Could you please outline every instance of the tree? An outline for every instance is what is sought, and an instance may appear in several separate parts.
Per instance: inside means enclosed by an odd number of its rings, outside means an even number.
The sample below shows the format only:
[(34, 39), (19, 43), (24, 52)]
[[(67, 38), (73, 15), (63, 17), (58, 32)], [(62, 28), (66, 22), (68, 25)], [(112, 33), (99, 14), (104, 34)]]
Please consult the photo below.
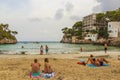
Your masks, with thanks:
[(70, 33), (72, 37), (74, 34), (74, 33), (73, 29), (69, 28), (68, 28), (67, 32), (69, 35)]
[(107, 39), (109, 35), (108, 32), (107, 27), (103, 28), (105, 27), (101, 27), (98, 31), (98, 37), (101, 38), (106, 38)]
[(68, 28), (66, 27), (62, 29), (62, 32), (65, 34), (67, 34)]
[[(7, 38), (7, 39), (13, 39), (13, 40), (16, 40), (15, 35), (19, 33), (17, 31), (12, 31), (9, 29), (9, 25), (8, 24), (2, 24), (2, 23), (0, 24), (0, 41), (1, 39)], [(13, 33), (11, 34), (11, 33)], [(12, 34), (14, 34), (12, 35)], [(13, 35), (14, 35), (14, 36)]]
[(16, 31), (12, 31), (13, 36), (14, 35), (18, 34), (18, 32)]
[(96, 30), (93, 30), (89, 31), (93, 34), (95, 34), (99, 32)]
[(83, 26), (82, 21), (79, 21), (75, 23), (72, 28), (73, 28), (74, 31), (81, 29), (82, 29), (82, 24)]

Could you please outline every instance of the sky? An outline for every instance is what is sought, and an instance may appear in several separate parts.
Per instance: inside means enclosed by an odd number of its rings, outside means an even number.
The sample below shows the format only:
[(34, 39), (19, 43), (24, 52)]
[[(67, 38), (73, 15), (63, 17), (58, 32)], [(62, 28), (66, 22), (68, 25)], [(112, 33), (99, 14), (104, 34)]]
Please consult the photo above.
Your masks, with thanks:
[(72, 27), (75, 22), (80, 21), (81, 21), (84, 16), (94, 13), (99, 12), (110, 10), (114, 10), (120, 7), (120, 1), (118, 0), (0, 0), (0, 23), (9, 24), (9, 28), (13, 30), (15, 30), (19, 33), (16, 36), (17, 40), (20, 41), (60, 41), (62, 38), (63, 34), (61, 30), (62, 28), (67, 27)]

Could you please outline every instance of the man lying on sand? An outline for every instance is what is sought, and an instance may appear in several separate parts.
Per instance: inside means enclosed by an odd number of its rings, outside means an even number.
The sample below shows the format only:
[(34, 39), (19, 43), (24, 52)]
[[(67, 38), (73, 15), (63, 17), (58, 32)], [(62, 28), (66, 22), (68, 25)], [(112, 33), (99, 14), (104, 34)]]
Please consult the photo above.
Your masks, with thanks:
[(92, 55), (90, 55), (90, 59), (89, 57), (86, 63), (86, 64), (91, 63), (89, 64), (94, 64), (96, 66), (103, 66), (104, 62), (107, 63), (109, 62), (104, 58), (97, 58), (97, 59)]

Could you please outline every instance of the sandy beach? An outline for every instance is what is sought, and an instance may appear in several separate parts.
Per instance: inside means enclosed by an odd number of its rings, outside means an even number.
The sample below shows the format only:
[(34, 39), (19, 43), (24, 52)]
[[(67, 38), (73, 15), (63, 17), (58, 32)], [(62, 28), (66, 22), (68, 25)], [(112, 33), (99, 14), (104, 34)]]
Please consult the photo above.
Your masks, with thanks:
[[(48, 79), (49, 80), (120, 80), (120, 60), (117, 59), (120, 54), (119, 52), (109, 52), (106, 54), (102, 52), (83, 52), (81, 53), (76, 53), (72, 54), (74, 53), (66, 54), (58, 54), (40, 55), (35, 54), (33, 55), (3, 55), (5, 54), (0, 55), (0, 80), (31, 80), (29, 76), (29, 74), (31, 70), (31, 66), (30, 66), (34, 59), (37, 58), (39, 62), (42, 66), (39, 68), (43, 69), (44, 63), (44, 58), (49, 58), (50, 64), (51, 64), (53, 69), (55, 72), (55, 77)], [(103, 67), (94, 68), (90, 68), (90, 67), (77, 64), (78, 61), (80, 61), (80, 59), (85, 59), (86, 61), (90, 54), (94, 54), (94, 56), (99, 57), (103, 57), (107, 59), (110, 63), (109, 62), (109, 66)], [(46, 80), (42, 78), (41, 78), (40, 80)]]

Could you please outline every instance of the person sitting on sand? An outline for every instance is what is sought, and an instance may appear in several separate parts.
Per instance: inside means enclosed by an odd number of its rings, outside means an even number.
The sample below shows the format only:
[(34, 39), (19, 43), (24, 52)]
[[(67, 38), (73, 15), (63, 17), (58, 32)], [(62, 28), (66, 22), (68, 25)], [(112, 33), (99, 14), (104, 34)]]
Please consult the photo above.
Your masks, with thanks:
[(96, 66), (101, 66), (105, 63), (103, 62), (108, 63), (108, 61), (106, 59), (102, 58), (95, 58), (91, 53), (90, 58), (89, 57), (86, 63), (86, 64), (91, 63), (89, 64), (94, 64)]
[(40, 65), (41, 67), (40, 62), (39, 64), (37, 59), (34, 59), (34, 63), (31, 64), (32, 71), (31, 72), (30, 77), (39, 76), (40, 76)]
[(49, 78), (54, 77), (54, 73), (52, 69), (50, 64), (49, 63), (48, 58), (45, 58), (44, 61), (44, 70), (42, 71), (43, 73), (43, 77), (45, 78)]
[(91, 53), (90, 58), (89, 57), (86, 63), (87, 65), (89, 62), (93, 64), (95, 63), (95, 58)]
[(46, 73), (52, 73), (53, 71), (50, 64), (49, 65), (49, 61), (48, 58), (45, 58), (44, 61), (44, 68), (43, 72)]

